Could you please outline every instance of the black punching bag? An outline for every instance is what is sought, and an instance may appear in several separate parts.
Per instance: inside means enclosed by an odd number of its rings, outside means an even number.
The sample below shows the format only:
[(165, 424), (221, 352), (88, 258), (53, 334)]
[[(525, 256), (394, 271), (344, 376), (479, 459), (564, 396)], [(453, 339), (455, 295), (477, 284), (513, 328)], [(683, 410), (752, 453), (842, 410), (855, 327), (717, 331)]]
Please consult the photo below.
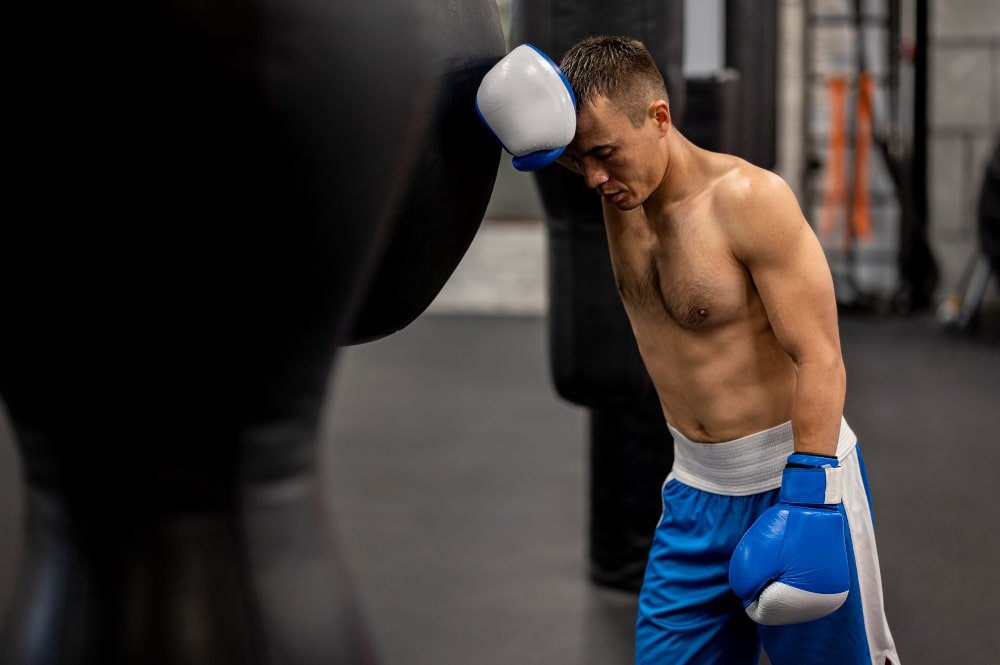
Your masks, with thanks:
[[(632, 590), (639, 588), (660, 505), (659, 490), (672, 462), (671, 440), (657, 398), (640, 357), (613, 278), (599, 197), (585, 186), (581, 177), (559, 166), (551, 166), (535, 174), (545, 212), (549, 245), (549, 346), (553, 379), (557, 392), (567, 400), (591, 408), (591, 492), (589, 541), (591, 578), (601, 584)], [(624, 34), (644, 42), (664, 76), (674, 122), (680, 124), (686, 102), (681, 68), (683, 52), (683, 0), (543, 0), (514, 0), (512, 15), (512, 45), (528, 42), (538, 46), (558, 63), (571, 44), (588, 35)]]
[(662, 511), (660, 492), (672, 461), (672, 440), (664, 422), (661, 405), (655, 394), (651, 392), (646, 398), (628, 406), (595, 408), (590, 413), (591, 450), (590, 455), (590, 576), (598, 584), (634, 591), (640, 590), (653, 532)]
[[(587, 406), (630, 404), (652, 389), (648, 379), (617, 292), (609, 261), (600, 198), (586, 187), (581, 177), (555, 164), (534, 174), (547, 219), (549, 247), (549, 342), (552, 375), (557, 392), (568, 401)], [(649, 50), (664, 76), (675, 123), (683, 116), (685, 93), (681, 69), (683, 53), (683, 0), (513, 0), (511, 44), (533, 43), (558, 63), (571, 44), (588, 35), (623, 34), (641, 40)]]
[[(398, 210), (426, 145), (430, 114), (440, 114), (441, 83), (473, 75), (496, 61), (480, 55), (499, 30), (499, 18), (476, 3), (455, 3), (452, 17), (423, 0), (367, 0), (363, 3), (292, 0), (19, 5), (8, 13), (12, 50), (21, 58), (9, 84), (7, 110), (17, 131), (8, 144), (8, 158), (17, 165), (0, 239), (0, 304), (0, 389), (16, 432), (26, 483), (26, 531), (17, 588), (0, 637), (0, 660), (6, 665), (64, 663), (350, 664), (374, 662), (321, 507), (314, 439), (335, 345), (345, 337), (394, 222), (409, 219)], [(435, 45), (443, 39), (467, 45), (471, 58), (442, 59)], [(464, 239), (479, 220), (455, 221)], [(483, 171), (496, 154), (474, 157)], [(476, 20), (459, 19), (468, 4)]]
[(736, 154), (742, 146), (742, 140), (737, 130), (737, 122), (740, 112), (739, 103), (740, 81), (739, 73), (733, 70), (724, 70), (686, 79), (687, 114), (683, 130), (684, 136), (697, 146), (715, 152)]
[(433, 43), (435, 81), (431, 123), (418, 150), (417, 165), (410, 173), (398, 214), (398, 223), (381, 260), (379, 270), (360, 309), (350, 342), (369, 341), (399, 330), (417, 318), (435, 298), (464, 255), (478, 229), (490, 199), (501, 155), (496, 141), (484, 127), (475, 112), (475, 96), (483, 76), (505, 53), (505, 43), (495, 0), (435, 0), (429, 4), (440, 33)]
[(737, 131), (738, 147), (733, 153), (762, 168), (771, 169), (776, 164), (777, 146), (777, 104), (778, 0), (725, 0), (725, 66), (739, 72), (740, 79), (737, 109)]
[(978, 235), (980, 246), (989, 259), (995, 277), (1000, 281), (1000, 142), (998, 142), (986, 167), (982, 181), (977, 209), (978, 223)]

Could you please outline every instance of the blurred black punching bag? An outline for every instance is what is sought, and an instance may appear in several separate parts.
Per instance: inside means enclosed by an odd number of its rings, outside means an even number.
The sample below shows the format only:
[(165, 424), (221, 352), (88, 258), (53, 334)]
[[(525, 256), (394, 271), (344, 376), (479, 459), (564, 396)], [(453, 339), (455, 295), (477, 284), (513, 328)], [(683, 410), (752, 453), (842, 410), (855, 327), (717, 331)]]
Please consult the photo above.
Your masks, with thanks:
[[(498, 14), (489, 0), (448, 3), (453, 12), (422, 0), (369, 0), (363, 3), (234, 0), (222, 3), (98, 3), (37, 6), (27, 2), (10, 11), (14, 50), (26, 56), (12, 78), (11, 111), (19, 130), (8, 146), (19, 166), (0, 237), (0, 304), (0, 390), (15, 430), (26, 482), (26, 528), (18, 584), (0, 636), (0, 661), (7, 665), (63, 663), (355, 664), (375, 662), (321, 505), (315, 435), (335, 347), (344, 340), (393, 230), (415, 218), (400, 212), (450, 81), (486, 71), (502, 54)], [(470, 157), (483, 172), (499, 158), (496, 147)], [(480, 221), (455, 217), (452, 222), (463, 239)], [(410, 274), (413, 281), (441, 279), (437, 266)], [(440, 40), (463, 45), (448, 59), (440, 57)], [(480, 198), (493, 182), (485, 177), (472, 185)]]
[(742, 147), (742, 139), (738, 132), (740, 79), (739, 72), (727, 69), (707, 74), (686, 78), (686, 116), (683, 132), (685, 137), (696, 145), (710, 151), (736, 154)]
[[(557, 391), (564, 399), (593, 409), (591, 425), (591, 492), (590, 555), (592, 579), (600, 583), (631, 589), (638, 589), (656, 520), (660, 507), (659, 489), (672, 461), (671, 441), (656, 395), (643, 365), (618, 294), (612, 273), (599, 196), (586, 188), (580, 176), (553, 165), (535, 174), (545, 212), (549, 245), (549, 341), (553, 380)], [(588, 35), (625, 34), (645, 43), (664, 76), (674, 121), (680, 124), (685, 103), (685, 92), (681, 69), (683, 50), (683, 0), (513, 0), (511, 44), (533, 43), (558, 63), (571, 44)], [(640, 504), (654, 510), (635, 510)]]
[(725, 0), (725, 66), (739, 73), (739, 90), (736, 121), (737, 148), (733, 153), (762, 168), (771, 169), (775, 166), (777, 157), (777, 56), (779, 39), (778, 0)]
[(995, 146), (991, 157), (987, 164), (980, 189), (977, 210), (978, 223), (977, 227), (980, 246), (990, 261), (994, 276), (1000, 283), (1000, 141)]

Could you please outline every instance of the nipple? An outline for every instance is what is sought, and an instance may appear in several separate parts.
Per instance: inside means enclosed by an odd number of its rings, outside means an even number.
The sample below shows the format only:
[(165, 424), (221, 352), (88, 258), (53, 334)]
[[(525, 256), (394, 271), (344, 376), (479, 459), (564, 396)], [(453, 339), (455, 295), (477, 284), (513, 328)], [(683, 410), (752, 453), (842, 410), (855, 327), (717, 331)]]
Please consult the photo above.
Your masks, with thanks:
[(704, 318), (708, 316), (708, 310), (705, 308), (699, 308), (698, 310), (697, 308), (697, 313), (700, 317)]

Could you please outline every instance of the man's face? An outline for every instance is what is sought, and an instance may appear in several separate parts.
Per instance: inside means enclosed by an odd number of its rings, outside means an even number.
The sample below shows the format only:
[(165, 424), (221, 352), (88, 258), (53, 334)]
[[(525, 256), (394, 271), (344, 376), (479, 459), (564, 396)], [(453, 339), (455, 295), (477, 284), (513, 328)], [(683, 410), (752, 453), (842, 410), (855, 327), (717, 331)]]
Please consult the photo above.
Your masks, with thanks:
[(610, 203), (622, 210), (630, 210), (642, 204), (662, 181), (665, 170), (664, 156), (658, 140), (666, 133), (654, 112), (647, 113), (640, 128), (635, 127), (627, 116), (605, 97), (600, 97), (594, 102), (586, 105), (578, 114), (576, 135), (559, 161), (563, 166), (583, 175), (587, 186), (595, 190)]

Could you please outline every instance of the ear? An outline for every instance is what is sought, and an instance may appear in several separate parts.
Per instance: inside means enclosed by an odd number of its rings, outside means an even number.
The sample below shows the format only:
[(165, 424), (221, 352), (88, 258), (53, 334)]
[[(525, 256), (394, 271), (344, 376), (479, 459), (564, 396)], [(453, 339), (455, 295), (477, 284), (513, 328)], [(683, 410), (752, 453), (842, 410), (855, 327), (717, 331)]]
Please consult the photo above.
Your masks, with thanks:
[(650, 104), (649, 111), (651, 118), (655, 121), (657, 128), (661, 133), (665, 134), (672, 123), (669, 105), (667, 101), (660, 99)]

